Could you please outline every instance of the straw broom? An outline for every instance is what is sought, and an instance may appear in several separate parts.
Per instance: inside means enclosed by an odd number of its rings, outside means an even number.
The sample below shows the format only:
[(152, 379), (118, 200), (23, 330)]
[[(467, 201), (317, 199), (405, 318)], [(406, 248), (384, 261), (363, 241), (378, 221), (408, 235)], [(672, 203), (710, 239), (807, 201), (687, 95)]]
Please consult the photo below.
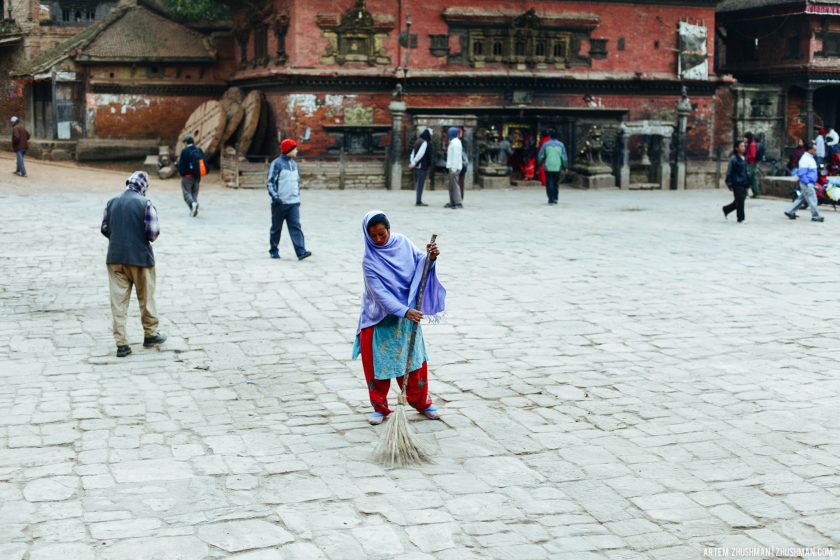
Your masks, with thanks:
[[(409, 369), (416, 339), (418, 324), (413, 322), (408, 351), (405, 372), (402, 378), (402, 388), (398, 397), (397, 406), (386, 426), (386, 430), (375, 451), (373, 457), (375, 461), (389, 468), (430, 463), (431, 457), (416, 438), (409, 428), (406, 412), (406, 390), (408, 382)], [(427, 256), (419, 287), (415, 309), (420, 311), (430, 265), (430, 255), (427, 251)], [(437, 236), (433, 234), (429, 244), (434, 244)]]

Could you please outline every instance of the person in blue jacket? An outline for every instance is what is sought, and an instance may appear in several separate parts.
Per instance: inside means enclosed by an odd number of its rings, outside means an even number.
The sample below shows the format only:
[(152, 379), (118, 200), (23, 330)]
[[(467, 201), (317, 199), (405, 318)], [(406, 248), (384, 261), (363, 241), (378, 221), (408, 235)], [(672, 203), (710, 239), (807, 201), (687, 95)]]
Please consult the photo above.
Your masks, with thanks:
[(284, 139), (280, 146), (281, 155), (272, 162), (267, 183), (267, 188), (271, 201), (272, 222), (270, 232), (270, 247), (269, 251), (271, 258), (279, 259), (279, 244), (283, 223), (286, 222), (289, 232), (298, 260), (304, 260), (313, 254), (306, 249), (304, 236), (300, 222), (300, 175), (296, 159), (298, 152), (297, 142), (291, 139)]
[(817, 152), (817, 148), (815, 143), (810, 143), (807, 150), (800, 159), (797, 172), (800, 185), (800, 193), (792, 205), (785, 213), (788, 218), (792, 220), (797, 218), (796, 211), (804, 200), (810, 209), (812, 216), (812, 221), (817, 222), (823, 222), (824, 218), (818, 213), (818, 203), (815, 188), (818, 178), (818, 168), (815, 156)]

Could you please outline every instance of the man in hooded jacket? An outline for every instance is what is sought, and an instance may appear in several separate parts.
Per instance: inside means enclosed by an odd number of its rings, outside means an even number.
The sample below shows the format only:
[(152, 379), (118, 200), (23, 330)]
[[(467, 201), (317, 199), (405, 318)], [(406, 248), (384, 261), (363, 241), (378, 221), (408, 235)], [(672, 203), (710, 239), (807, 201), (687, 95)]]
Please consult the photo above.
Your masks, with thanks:
[(415, 175), (416, 201), (416, 206), (429, 206), (422, 202), (422, 197), (425, 181), (432, 164), (433, 149), (431, 145), (431, 128), (426, 128), (420, 135), (413, 147), (410, 157), (410, 162), (409, 167), (414, 169)]

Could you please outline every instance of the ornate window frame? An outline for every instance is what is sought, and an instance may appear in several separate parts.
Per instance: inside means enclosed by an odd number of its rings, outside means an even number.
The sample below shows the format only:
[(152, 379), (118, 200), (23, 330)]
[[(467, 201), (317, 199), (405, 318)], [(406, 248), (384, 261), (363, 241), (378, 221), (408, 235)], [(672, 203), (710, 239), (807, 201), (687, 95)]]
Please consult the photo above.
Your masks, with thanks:
[(387, 51), (386, 44), (390, 32), (394, 27), (392, 16), (376, 17), (366, 9), (364, 0), (357, 0), (352, 8), (343, 14), (317, 14), (316, 21), (328, 43), (325, 53), (321, 57), (321, 63), (328, 65), (334, 64), (343, 65), (347, 63), (365, 63), (369, 65), (391, 65), (391, 58)]

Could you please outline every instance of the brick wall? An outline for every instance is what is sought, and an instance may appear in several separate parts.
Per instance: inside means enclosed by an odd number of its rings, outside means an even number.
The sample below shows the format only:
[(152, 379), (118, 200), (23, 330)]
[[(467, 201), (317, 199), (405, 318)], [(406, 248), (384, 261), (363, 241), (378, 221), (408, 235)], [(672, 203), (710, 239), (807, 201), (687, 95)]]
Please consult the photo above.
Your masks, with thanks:
[(210, 98), (206, 96), (165, 96), (118, 94), (88, 94), (86, 99), (87, 115), (87, 136), (98, 138), (151, 139), (159, 138), (173, 145), (190, 115), (199, 105)]

